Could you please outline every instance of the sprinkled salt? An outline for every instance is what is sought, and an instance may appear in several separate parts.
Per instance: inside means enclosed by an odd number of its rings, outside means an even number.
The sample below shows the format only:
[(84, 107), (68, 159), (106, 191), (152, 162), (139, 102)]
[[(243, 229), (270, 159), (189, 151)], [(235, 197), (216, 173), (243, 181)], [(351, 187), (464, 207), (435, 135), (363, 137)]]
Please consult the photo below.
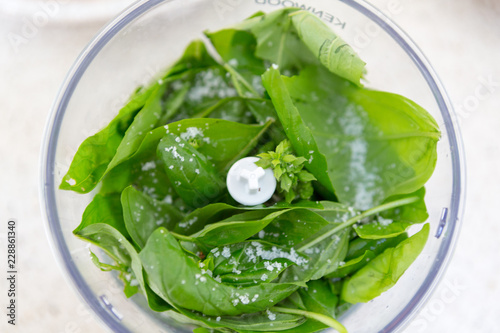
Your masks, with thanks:
[(171, 147), (166, 147), (165, 150), (167, 152), (172, 152), (174, 159), (179, 159), (183, 162), (184, 161), (184, 157), (180, 155), (177, 151), (177, 147), (173, 146)]
[(271, 272), (273, 271), (275, 267), (271, 264), (269, 264), (271, 263), (267, 261), (265, 262), (264, 263), (265, 268)]
[(266, 310), (266, 312), (268, 316), (269, 320), (273, 321), (276, 320), (276, 314), (272, 313), (270, 310)]
[(228, 258), (231, 256), (230, 250), (229, 247), (225, 246), (222, 251), (222, 253), (221, 253), (223, 257)]
[(239, 66), (238, 65), (238, 60), (234, 58), (232, 60), (231, 58), (228, 62), (229, 65), (233, 67)]
[(391, 219), (386, 219), (381, 216), (377, 216), (379, 217), (377, 219), (380, 224), (380, 225), (385, 226), (391, 225), (390, 224), (394, 221)]
[(182, 139), (187, 140), (192, 139), (198, 136), (203, 136), (203, 133), (199, 128), (195, 127), (188, 127), (187, 129), (186, 127), (186, 132), (181, 133), (180, 136)]
[(247, 294), (239, 296), (239, 300), (240, 300), (242, 304), (249, 304), (250, 302), (249, 298), (248, 296), (250, 295)]
[(155, 168), (156, 166), (155, 162), (154, 161), (150, 161), (145, 163), (144, 163), (141, 168), (142, 171), (147, 171)]

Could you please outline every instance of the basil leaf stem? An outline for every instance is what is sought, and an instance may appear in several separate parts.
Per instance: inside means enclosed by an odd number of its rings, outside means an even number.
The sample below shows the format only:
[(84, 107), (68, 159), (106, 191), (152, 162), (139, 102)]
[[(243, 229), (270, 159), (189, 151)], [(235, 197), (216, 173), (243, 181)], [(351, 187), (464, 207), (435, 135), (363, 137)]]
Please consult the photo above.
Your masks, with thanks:
[(290, 314), (302, 315), (303, 316), (320, 322), (336, 330), (340, 333), (348, 333), (347, 329), (339, 322), (335, 319), (331, 317), (322, 314), (301, 310), (282, 307), (277, 307), (275, 306), (270, 309), (278, 312)]
[(315, 245), (325, 239), (333, 235), (339, 231), (349, 227), (356, 223), (365, 218), (390, 209), (409, 204), (413, 203), (419, 200), (419, 197), (410, 197), (383, 204), (365, 211), (358, 215), (353, 217), (319, 237), (315, 238), (315, 239), (299, 248), (298, 251), (303, 251)]

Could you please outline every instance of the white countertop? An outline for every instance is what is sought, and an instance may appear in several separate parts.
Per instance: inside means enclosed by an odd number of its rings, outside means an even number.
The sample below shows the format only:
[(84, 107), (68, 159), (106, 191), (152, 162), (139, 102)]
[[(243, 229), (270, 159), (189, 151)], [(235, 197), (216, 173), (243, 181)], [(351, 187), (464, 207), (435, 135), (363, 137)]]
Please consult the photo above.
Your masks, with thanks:
[[(500, 202), (498, 169), (500, 165), (500, 2), (493, 0), (399, 0), (403, 11), (393, 18), (412, 38), (428, 58), (440, 77), (456, 108), (461, 110), (462, 134), (467, 156), (467, 205), (460, 238), (453, 259), (440, 285), (420, 314), (404, 332), (410, 333), (465, 332), (484, 333), (500, 332), (500, 223), (496, 209)], [(87, 0), (99, 14), (92, 20), (78, 19), (79, 15), (90, 15), (68, 3), (53, 11), (48, 21), (16, 46), (9, 33), (20, 31), (26, 19), (40, 11), (40, 5), (51, 1), (3, 0), (0, 6), (0, 148), (2, 159), (0, 163), (0, 225), (2, 230), (9, 218), (17, 218), (19, 237), (18, 325), (14, 328), (6, 324), (5, 314), (0, 316), (0, 332), (108, 332), (87, 309), (67, 282), (57, 264), (46, 236), (39, 206), (38, 192), (39, 178), (39, 155), (42, 135), (47, 115), (64, 76), (77, 56), (90, 39), (115, 12), (130, 1), (111, 1), (100, 7), (96, 1)], [(7, 298), (3, 274), (6, 270), (5, 258), (0, 258), (0, 305), (3, 310)], [(390, 0), (371, 0), (379, 8), (384, 8)], [(483, 94), (476, 105), (471, 104), (478, 89), (482, 89)], [(5, 247), (5, 229), (0, 231), (0, 246)], [(491, 82), (489, 91), (480, 87), (486, 79)]]

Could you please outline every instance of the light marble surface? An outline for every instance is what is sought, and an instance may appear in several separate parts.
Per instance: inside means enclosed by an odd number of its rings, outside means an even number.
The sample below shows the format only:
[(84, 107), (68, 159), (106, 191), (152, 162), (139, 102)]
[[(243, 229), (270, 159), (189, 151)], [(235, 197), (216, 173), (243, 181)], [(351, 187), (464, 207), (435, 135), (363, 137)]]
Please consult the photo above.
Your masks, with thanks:
[[(402, 11), (393, 18), (413, 39), (428, 58), (440, 77), (457, 109), (461, 110), (462, 135), (467, 155), (468, 182), (467, 205), (460, 238), (453, 259), (441, 284), (415, 321), (403, 331), (408, 333), (461, 332), (500, 332), (500, 259), (500, 227), (496, 210), (499, 201), (500, 137), (500, 3), (495, 0), (401, 0)], [(88, 14), (72, 7), (70, 2), (64, 5), (24, 43), (17, 48), (8, 40), (9, 32), (19, 32), (25, 21), (41, 9), (40, 5), (51, 1), (2, 0), (0, 7), (0, 154), (0, 218), (2, 229), (8, 218), (17, 218), (19, 227), (19, 267), (18, 324), (15, 328), (6, 325), (5, 315), (0, 315), (0, 332), (107, 332), (87, 310), (65, 279), (57, 264), (46, 236), (39, 206), (38, 192), (39, 176), (39, 153), (45, 120), (64, 76), (81, 50), (111, 15), (128, 1), (111, 1), (99, 8), (93, 0), (94, 10), (100, 10), (91, 21), (78, 16)], [(0, 306), (5, 309), (5, 282), (1, 272)], [(374, 4), (383, 9), (389, 0), (372, 0)], [(5, 231), (0, 229), (0, 245), (5, 246)], [(476, 105), (472, 103), (478, 91), (483, 94)], [(0, 272), (6, 271), (4, 259), (0, 257)], [(489, 91), (482, 86), (485, 79), (491, 82)], [(71, 20), (65, 19), (63, 15), (73, 15)]]

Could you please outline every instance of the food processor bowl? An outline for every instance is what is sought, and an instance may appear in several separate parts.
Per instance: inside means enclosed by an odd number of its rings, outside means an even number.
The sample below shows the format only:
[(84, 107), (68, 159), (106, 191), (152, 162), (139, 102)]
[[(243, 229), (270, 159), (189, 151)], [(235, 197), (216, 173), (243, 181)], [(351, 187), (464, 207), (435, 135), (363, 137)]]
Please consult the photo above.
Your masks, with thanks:
[(176, 59), (191, 40), (202, 37), (205, 30), (216, 30), (238, 22), (258, 11), (267, 12), (289, 6), (299, 6), (314, 13), (354, 48), (367, 64), (366, 87), (402, 94), (416, 102), (432, 114), (440, 126), (442, 136), (438, 144), (438, 160), (434, 174), (427, 184), (426, 202), (428, 207), (431, 235), (422, 253), (394, 287), (369, 303), (355, 305), (341, 316), (340, 320), (350, 333), (399, 331), (411, 320), (428, 298), (442, 276), (458, 236), (464, 197), (464, 164), (462, 148), (450, 101), (432, 68), (414, 43), (388, 16), (397, 12), (397, 7), (385, 8), (388, 15), (361, 0), (304, 0), (300, 1), (278, 0), (189, 0), (141, 0), (127, 9), (101, 30), (84, 50), (68, 74), (56, 100), (47, 123), (41, 163), (41, 187), (42, 207), (47, 223), (47, 230), (64, 270), (78, 292), (100, 320), (114, 332), (187, 332), (193, 327), (178, 323), (161, 313), (151, 312), (141, 294), (128, 299), (123, 295), (121, 283), (114, 274), (101, 272), (90, 260), (88, 244), (76, 238), (71, 232), (80, 222), (83, 211), (92, 198), (92, 193), (84, 195), (57, 189), (81, 142), (107, 125), (137, 87), (152, 82)]

